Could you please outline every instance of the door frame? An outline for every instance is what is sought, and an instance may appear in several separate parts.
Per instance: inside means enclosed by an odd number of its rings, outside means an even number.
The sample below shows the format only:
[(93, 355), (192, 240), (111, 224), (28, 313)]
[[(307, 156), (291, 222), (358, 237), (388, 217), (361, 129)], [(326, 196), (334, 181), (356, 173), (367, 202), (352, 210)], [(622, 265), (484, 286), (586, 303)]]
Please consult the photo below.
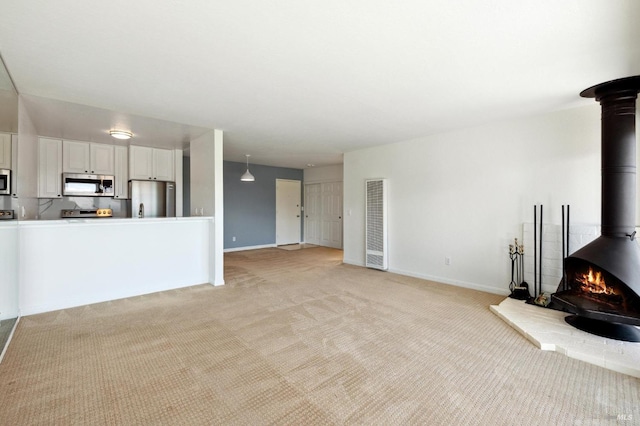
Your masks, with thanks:
[[(280, 245), (299, 244), (302, 240), (302, 206), (302, 181), (293, 179), (276, 179), (276, 201), (275, 205), (276, 213), (275, 240), (276, 246)], [(279, 187), (278, 183), (295, 183), (297, 186), (296, 194), (297, 206), (297, 214), (296, 227), (297, 241), (288, 242), (290, 240), (283, 241), (279, 234), (279, 224), (284, 218), (282, 213), (279, 208), (279, 200), (281, 199), (282, 193), (279, 195)], [(296, 218), (292, 218), (289, 220), (293, 220)]]
[[(304, 241), (308, 244), (321, 245), (321, 234), (322, 202), (321, 185), (320, 181), (315, 183), (304, 183)], [(309, 225), (313, 223), (309, 218), (309, 209), (311, 206), (309, 190), (310, 186), (317, 186), (318, 189), (317, 194), (317, 207), (316, 217), (314, 219), (316, 223), (316, 238), (312, 240), (308, 238), (311, 234), (309, 231)]]

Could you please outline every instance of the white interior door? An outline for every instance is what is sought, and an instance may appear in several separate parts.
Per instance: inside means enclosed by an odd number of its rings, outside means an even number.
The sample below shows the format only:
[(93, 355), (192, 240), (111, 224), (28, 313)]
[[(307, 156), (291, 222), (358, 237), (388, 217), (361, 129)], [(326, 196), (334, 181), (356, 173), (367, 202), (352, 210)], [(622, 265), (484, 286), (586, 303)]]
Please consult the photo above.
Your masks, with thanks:
[(309, 184), (305, 185), (305, 202), (304, 206), (305, 216), (305, 243), (320, 245), (321, 223), (322, 212), (321, 195), (321, 186), (320, 182), (315, 184)]
[(321, 232), (320, 245), (341, 249), (343, 232), (342, 221), (343, 209), (342, 204), (343, 200), (342, 195), (342, 182), (321, 183), (321, 201), (322, 207)]
[(301, 182), (296, 180), (288, 180), (276, 179), (276, 245), (283, 245), (300, 243), (300, 236), (301, 220), (300, 216), (301, 210)]

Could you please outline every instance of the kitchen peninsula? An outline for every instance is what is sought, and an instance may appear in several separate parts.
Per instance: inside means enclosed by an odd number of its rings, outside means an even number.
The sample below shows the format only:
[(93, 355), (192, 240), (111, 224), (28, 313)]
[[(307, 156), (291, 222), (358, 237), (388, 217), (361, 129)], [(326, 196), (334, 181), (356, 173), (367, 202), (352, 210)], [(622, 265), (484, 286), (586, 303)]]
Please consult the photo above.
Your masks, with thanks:
[(28, 315), (194, 285), (213, 282), (214, 270), (214, 217), (185, 217), (180, 218), (126, 219), (86, 219), (35, 221), (22, 221), (18, 223), (20, 251), (20, 315)]

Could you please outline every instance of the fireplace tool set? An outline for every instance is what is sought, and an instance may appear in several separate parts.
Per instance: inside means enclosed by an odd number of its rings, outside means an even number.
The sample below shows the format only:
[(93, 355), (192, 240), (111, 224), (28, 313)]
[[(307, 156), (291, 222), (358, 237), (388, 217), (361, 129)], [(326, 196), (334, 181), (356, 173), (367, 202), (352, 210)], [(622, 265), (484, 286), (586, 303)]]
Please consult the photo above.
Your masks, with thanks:
[[(534, 256), (533, 267), (534, 271), (533, 296), (530, 295), (528, 283), (524, 281), (524, 246), (518, 243), (517, 237), (514, 243), (509, 245), (509, 254), (511, 261), (511, 281), (509, 285), (509, 289), (511, 293), (509, 297), (521, 300), (525, 300), (529, 303), (536, 304), (542, 306), (548, 306), (550, 302), (550, 295), (542, 292), (542, 263), (543, 229), (543, 205), (539, 206), (540, 223), (538, 223), (538, 206), (534, 204), (534, 213), (533, 236), (534, 242), (533, 246)], [(564, 234), (563, 228), (563, 254), (565, 249)], [(564, 205), (563, 207), (563, 226), (564, 228)], [(567, 224), (568, 222), (568, 211), (567, 213)], [(567, 252), (568, 250), (568, 240), (567, 242)]]
[(511, 292), (510, 297), (521, 300), (526, 300), (531, 297), (528, 288), (528, 284), (524, 280), (524, 264), (523, 260), (524, 254), (524, 247), (522, 244), (518, 244), (518, 240), (516, 237), (514, 243), (509, 245), (509, 254), (511, 261), (511, 281), (509, 285), (509, 288)]

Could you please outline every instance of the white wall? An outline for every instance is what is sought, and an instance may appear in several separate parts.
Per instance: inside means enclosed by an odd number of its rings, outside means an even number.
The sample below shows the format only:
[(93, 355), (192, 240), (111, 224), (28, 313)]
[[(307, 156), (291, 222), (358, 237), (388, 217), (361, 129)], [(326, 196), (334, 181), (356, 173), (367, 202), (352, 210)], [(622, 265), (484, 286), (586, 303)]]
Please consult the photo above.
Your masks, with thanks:
[(191, 174), (191, 216), (213, 216), (215, 205), (214, 195), (215, 177), (215, 170), (214, 166), (215, 158), (215, 139), (214, 132), (211, 131), (195, 139), (190, 142)]
[(25, 104), (23, 96), (19, 95), (19, 122), (18, 137), (17, 191), (18, 199), (13, 199), (13, 208), (16, 212), (17, 218), (30, 220), (35, 219), (38, 213), (37, 186), (37, 167), (38, 161), (37, 142), (38, 138), (37, 133)]
[(191, 216), (215, 216), (215, 223), (211, 230), (212, 254), (214, 258), (210, 264), (211, 268), (212, 284), (217, 285), (224, 284), (223, 274), (224, 266), (223, 262), (224, 230), (223, 172), (223, 132), (219, 130), (214, 130), (203, 135), (190, 142), (190, 200)]
[[(347, 153), (344, 157), (344, 261), (364, 266), (364, 181), (368, 178), (389, 178), (389, 258), (391, 271), (506, 295), (510, 277), (508, 246), (515, 237), (522, 238), (522, 223), (533, 221), (533, 204), (545, 204), (545, 223), (561, 223), (561, 204), (571, 204), (572, 223), (600, 223), (600, 106), (593, 101), (593, 105), (525, 119), (516, 120), (426, 137), (415, 140)], [(451, 257), (451, 265), (445, 266), (444, 257)]]
[(214, 185), (213, 189), (214, 193), (215, 218), (215, 222), (211, 229), (212, 234), (209, 240), (213, 242), (212, 252), (213, 250), (214, 261), (209, 263), (213, 266), (214, 270), (210, 270), (210, 276), (214, 285), (224, 285), (224, 201), (223, 146), (223, 132), (220, 130), (214, 130)]

